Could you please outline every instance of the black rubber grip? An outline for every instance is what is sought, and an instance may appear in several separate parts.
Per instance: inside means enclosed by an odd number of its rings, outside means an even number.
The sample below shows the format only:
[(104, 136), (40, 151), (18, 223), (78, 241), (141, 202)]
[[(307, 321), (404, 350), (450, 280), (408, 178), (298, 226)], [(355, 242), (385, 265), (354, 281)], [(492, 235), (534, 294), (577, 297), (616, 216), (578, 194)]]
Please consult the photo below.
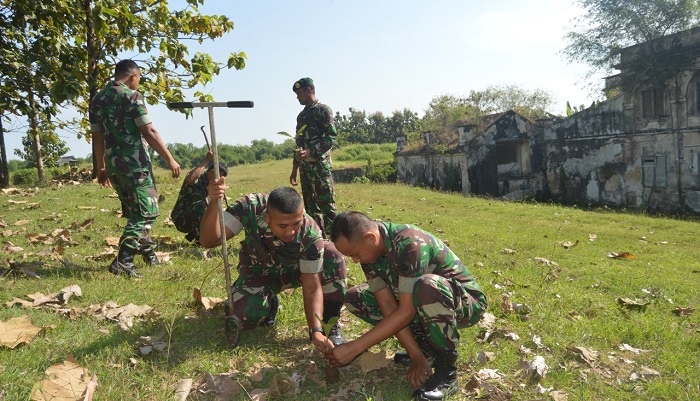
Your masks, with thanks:
[(193, 108), (192, 103), (193, 102), (172, 102), (167, 105), (169, 109), (178, 109)]
[(230, 108), (253, 108), (254, 106), (254, 102), (252, 101), (228, 101), (227, 103), (227, 107)]

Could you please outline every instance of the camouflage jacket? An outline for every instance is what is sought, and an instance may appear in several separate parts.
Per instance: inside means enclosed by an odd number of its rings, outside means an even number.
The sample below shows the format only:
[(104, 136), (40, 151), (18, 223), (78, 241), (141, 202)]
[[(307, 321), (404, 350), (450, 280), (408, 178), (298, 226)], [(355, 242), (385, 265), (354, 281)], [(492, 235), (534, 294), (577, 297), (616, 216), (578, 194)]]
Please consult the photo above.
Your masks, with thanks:
[(107, 176), (117, 173), (128, 175), (145, 171), (149, 171), (151, 162), (147, 149), (147, 145), (142, 138), (139, 127), (151, 123), (142, 95), (138, 92), (130, 89), (125, 85), (113, 81), (95, 96), (90, 105), (90, 114), (91, 132), (103, 132), (105, 141), (105, 164)]
[(395, 224), (384, 222), (378, 222), (379, 230), (388, 253), (380, 257), (374, 264), (361, 264), (371, 290), (375, 292), (388, 287), (396, 297), (399, 292), (412, 294), (414, 285), (423, 274), (433, 274), (441, 276), (459, 284), (469, 292), (475, 291), (481, 294), (481, 289), (465, 266), (455, 254), (439, 239), (433, 235), (413, 225)]
[(259, 193), (251, 193), (234, 202), (225, 212), (225, 225), (234, 233), (244, 231), (244, 239), (240, 242), (241, 248), (239, 255), (239, 266), (260, 267), (266, 269), (279, 269), (283, 267), (298, 266), (302, 273), (319, 273), (322, 269), (324, 250), (324, 244), (320, 230), (312, 218), (304, 213), (302, 224), (295, 239), (288, 243), (284, 243), (275, 236), (270, 229), (264, 217), (268, 195)]
[(208, 203), (207, 199), (208, 195), (207, 188), (208, 183), (207, 173), (203, 172), (200, 176), (194, 183), (190, 184), (186, 180), (184, 181), (175, 204), (171, 213), (171, 218), (177, 230), (184, 233), (195, 233), (197, 238), (199, 235), (199, 226), (203, 215), (207, 207)]
[[(309, 150), (311, 158), (317, 161), (321, 161), (325, 159), (330, 160), (330, 152), (335, 142), (337, 135), (332, 111), (327, 105), (316, 102), (310, 106), (305, 107), (297, 116), (296, 135), (295, 139), (297, 147)], [(306, 162), (297, 160), (302, 163)]]

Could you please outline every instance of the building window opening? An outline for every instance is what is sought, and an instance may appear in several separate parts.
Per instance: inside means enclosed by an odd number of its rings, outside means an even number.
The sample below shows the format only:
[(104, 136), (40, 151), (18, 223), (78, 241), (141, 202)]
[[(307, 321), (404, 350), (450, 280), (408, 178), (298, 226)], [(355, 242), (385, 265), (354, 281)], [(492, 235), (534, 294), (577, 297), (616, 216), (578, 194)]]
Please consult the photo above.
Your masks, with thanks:
[(519, 175), (529, 174), (531, 172), (530, 161), (530, 141), (508, 141), (506, 142), (501, 142), (496, 144), (496, 151), (498, 170), (498, 174)]
[(643, 186), (647, 188), (653, 188), (655, 187), (662, 188), (667, 186), (667, 178), (666, 155), (657, 155), (655, 156), (644, 156), (642, 160)]
[(655, 88), (651, 89), (643, 90), (641, 94), (642, 99), (642, 118), (657, 118), (665, 115), (664, 92), (662, 88)]

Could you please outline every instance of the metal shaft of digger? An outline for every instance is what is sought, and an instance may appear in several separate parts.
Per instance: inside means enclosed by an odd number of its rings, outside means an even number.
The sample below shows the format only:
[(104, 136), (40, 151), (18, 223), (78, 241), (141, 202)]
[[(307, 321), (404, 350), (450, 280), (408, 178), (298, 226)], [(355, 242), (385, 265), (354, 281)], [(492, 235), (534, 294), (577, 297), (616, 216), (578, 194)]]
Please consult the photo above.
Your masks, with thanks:
[[(217, 181), (220, 177), (219, 162), (214, 121), (213, 109), (218, 107), (233, 108), (250, 108), (254, 107), (254, 101), (229, 101), (225, 102), (175, 102), (167, 104), (169, 109), (208, 108), (211, 143), (211, 148), (213, 155), (213, 163), (215, 178)], [(227, 318), (234, 318), (233, 309), (233, 302), (231, 288), (231, 284), (230, 267), (228, 257), (223, 210), (222, 198), (218, 198), (217, 203), (223, 260), (226, 285), (226, 290), (228, 302), (228, 307), (226, 323), (226, 333), (230, 343), (232, 341), (232, 337), (230, 333), (230, 326)], [(236, 334), (233, 342), (237, 343), (238, 339)], [(230, 344), (234, 346), (237, 344)]]

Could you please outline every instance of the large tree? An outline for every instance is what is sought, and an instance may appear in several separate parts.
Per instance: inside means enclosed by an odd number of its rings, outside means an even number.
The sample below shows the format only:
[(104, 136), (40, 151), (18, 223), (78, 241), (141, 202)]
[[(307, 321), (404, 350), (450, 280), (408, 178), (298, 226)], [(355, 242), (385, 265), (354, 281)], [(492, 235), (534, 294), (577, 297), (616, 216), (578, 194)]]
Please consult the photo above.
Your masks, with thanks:
[(700, 19), (700, 8), (698, 0), (579, 0), (578, 4), (586, 12), (574, 20), (572, 27), (565, 37), (567, 44), (562, 53), (569, 62), (583, 62), (591, 67), (586, 75), (587, 79), (597, 73), (609, 74), (620, 60), (620, 52), (623, 48), (648, 41), (689, 28), (697, 24)]
[[(88, 117), (89, 102), (108, 81), (118, 59), (129, 57), (143, 66), (142, 88), (149, 104), (185, 100), (185, 90), (206, 85), (225, 67), (240, 69), (245, 66), (245, 53), (232, 53), (225, 62), (215, 61), (206, 53), (189, 54), (188, 42), (196, 44), (219, 38), (233, 29), (233, 24), (227, 16), (201, 15), (198, 8), (205, 0), (183, 0), (180, 8), (171, 10), (166, 0), (61, 0), (50, 2), (35, 0), (14, 1), (0, 0), (0, 26), (3, 30), (3, 55), (0, 59), (0, 92), (0, 113), (27, 115), (31, 127), (38, 127), (40, 120), (35, 113), (42, 113), (40, 106), (55, 107), (65, 105), (77, 109), (81, 117), (67, 122), (59, 122), (79, 136), (90, 140)], [(48, 44), (32, 57), (41, 60), (41, 73), (31, 75), (42, 78), (21, 87), (12, 84), (12, 72), (32, 64), (19, 57), (26, 52), (22, 35), (42, 38)], [(199, 101), (212, 100), (211, 95), (199, 91), (192, 94)], [(15, 113), (11, 107), (23, 101), (27, 112)], [(21, 25), (28, 17), (37, 22), (35, 26)], [(40, 155), (39, 135), (35, 135), (37, 151)], [(50, 118), (53, 114), (48, 111), (42, 111)], [(14, 57), (5, 57), (9, 51)], [(6, 32), (13, 34), (7, 38)]]
[(546, 117), (553, 107), (554, 103), (553, 99), (550, 93), (542, 89), (528, 90), (522, 88), (516, 85), (500, 85), (496, 86), (489, 86), (485, 90), (477, 91), (472, 91), (466, 100), (467, 104), (475, 106), (479, 110), (480, 114), (485, 115), (512, 110), (532, 120)]

